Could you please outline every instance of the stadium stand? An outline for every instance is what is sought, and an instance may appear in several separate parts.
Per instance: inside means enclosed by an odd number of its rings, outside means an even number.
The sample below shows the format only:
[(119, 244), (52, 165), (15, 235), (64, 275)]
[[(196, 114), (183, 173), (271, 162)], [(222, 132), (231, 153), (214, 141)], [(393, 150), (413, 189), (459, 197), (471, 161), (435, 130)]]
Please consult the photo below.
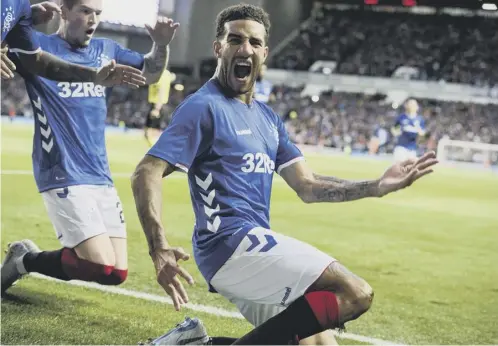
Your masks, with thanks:
[(482, 86), (496, 85), (498, 81), (498, 22), (497, 18), (451, 16), (447, 15), (417, 15), (405, 13), (394, 13), (352, 10), (338, 10), (324, 6), (316, 6), (311, 17), (300, 30), (298, 35), (278, 54), (271, 67), (282, 69), (299, 70), (308, 70), (315, 61), (322, 60), (336, 61), (335, 73), (371, 76), (392, 76), (396, 69), (401, 66), (415, 67), (419, 71), (414, 77), (421, 80), (438, 80)]

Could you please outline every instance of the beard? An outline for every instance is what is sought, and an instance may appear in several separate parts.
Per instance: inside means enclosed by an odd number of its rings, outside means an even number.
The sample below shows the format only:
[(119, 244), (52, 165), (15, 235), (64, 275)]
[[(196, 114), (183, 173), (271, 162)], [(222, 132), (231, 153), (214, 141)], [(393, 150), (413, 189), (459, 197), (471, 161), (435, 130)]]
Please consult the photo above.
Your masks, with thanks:
[(220, 63), (219, 70), (218, 78), (224, 90), (229, 97), (234, 97), (249, 94), (247, 93), (252, 93), (257, 77), (259, 69), (256, 62), (253, 61), (251, 65), (250, 72), (242, 77), (238, 78), (237, 74), (235, 71), (235, 59), (230, 59), (222, 58)]

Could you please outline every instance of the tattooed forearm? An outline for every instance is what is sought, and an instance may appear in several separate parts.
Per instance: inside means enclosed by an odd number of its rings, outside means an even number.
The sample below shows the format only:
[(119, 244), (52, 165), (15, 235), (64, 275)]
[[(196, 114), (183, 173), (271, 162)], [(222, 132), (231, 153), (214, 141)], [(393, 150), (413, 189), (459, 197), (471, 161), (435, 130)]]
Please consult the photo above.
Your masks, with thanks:
[(165, 169), (165, 163), (158, 159), (146, 157), (139, 165), (132, 177), (132, 188), (138, 215), (149, 246), (149, 253), (152, 254), (155, 250), (168, 248), (168, 244), (166, 240), (161, 220), (162, 202), (162, 176)]
[(345, 180), (333, 177), (322, 176), (314, 174), (314, 179), (310, 185), (310, 188), (306, 189), (301, 197), (306, 203), (327, 202), (343, 202), (356, 200), (368, 197), (379, 197), (379, 192), (378, 190), (379, 180), (367, 181), (357, 181), (359, 182)]
[(160, 78), (165, 68), (166, 68), (169, 56), (169, 46), (165, 45), (158, 45), (154, 43), (151, 51), (145, 57), (144, 63), (143, 74), (147, 81), (145, 82), (148, 84), (153, 84), (157, 82)]
[(32, 74), (36, 74), (49, 79), (59, 81), (66, 81), (71, 82), (75, 81), (84, 82), (92, 82), (96, 80), (97, 76), (97, 69), (69, 63), (47, 52), (42, 52), (38, 54), (19, 54), (19, 58), (24, 68)]
[(378, 181), (353, 182), (349, 184), (345, 184), (337, 185), (338, 184), (324, 181), (319, 181), (312, 185), (311, 192), (311, 202), (340, 202), (351, 201), (363, 198), (378, 196)]
[(343, 185), (352, 183), (352, 181), (339, 178), (330, 176), (324, 176), (313, 173), (315, 180), (322, 181), (330, 182), (339, 184)]

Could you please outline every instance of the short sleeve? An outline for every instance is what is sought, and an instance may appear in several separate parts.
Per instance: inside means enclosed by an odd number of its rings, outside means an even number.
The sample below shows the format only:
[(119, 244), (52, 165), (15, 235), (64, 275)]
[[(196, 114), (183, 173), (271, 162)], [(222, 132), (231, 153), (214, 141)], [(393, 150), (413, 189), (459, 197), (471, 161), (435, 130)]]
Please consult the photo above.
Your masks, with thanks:
[(124, 65), (131, 66), (138, 69), (142, 69), (144, 62), (144, 55), (137, 52), (123, 47), (117, 43), (113, 41), (115, 48), (115, 57), (116, 63)]
[(6, 37), (6, 41), (9, 46), (9, 51), (13, 53), (34, 54), (38, 53), (41, 50), (39, 41), (35, 31), (32, 26), (31, 8), (29, 1), (23, 1), (21, 12), (22, 13), (19, 20), (10, 31)]
[(208, 105), (194, 100), (188, 99), (175, 110), (170, 124), (163, 132), (158, 140), (147, 154), (164, 160), (185, 172), (189, 170), (196, 157), (202, 154), (209, 146), (212, 141), (212, 132), (211, 119)]
[(287, 167), (299, 161), (305, 160), (301, 152), (294, 143), (292, 143), (289, 137), (288, 133), (282, 120), (275, 114), (278, 122), (277, 126), (279, 141), (277, 152), (276, 165), (278, 175), (282, 169)]

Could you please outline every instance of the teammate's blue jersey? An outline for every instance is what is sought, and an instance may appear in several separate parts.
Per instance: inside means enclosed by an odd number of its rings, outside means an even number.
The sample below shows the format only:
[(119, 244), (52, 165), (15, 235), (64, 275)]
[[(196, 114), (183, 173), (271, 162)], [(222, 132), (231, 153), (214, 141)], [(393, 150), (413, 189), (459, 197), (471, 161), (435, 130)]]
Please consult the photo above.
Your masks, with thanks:
[(233, 253), (248, 231), (255, 227), (269, 228), (269, 215), (273, 173), (303, 158), (301, 152), (290, 140), (280, 117), (262, 102), (254, 101), (249, 106), (236, 99), (225, 97), (220, 90), (218, 82), (213, 78), (183, 102), (175, 111), (172, 120), (148, 154), (165, 160), (179, 169), (188, 172), (188, 177), (192, 202), (196, 220), (194, 229), (193, 242), (195, 258), (201, 272), (208, 282)]
[(254, 95), (256, 100), (266, 103), (268, 103), (273, 87), (272, 83), (270, 81), (262, 79), (262, 80), (256, 82), (255, 85), (255, 95)]
[(397, 118), (394, 126), (400, 128), (401, 133), (397, 139), (397, 146), (400, 146), (410, 150), (417, 150), (417, 139), (420, 130), (425, 130), (425, 122), (422, 116), (418, 115), (414, 117), (411, 117), (406, 114), (400, 114)]
[[(19, 73), (24, 77), (27, 90), (34, 110), (35, 128), (32, 159), (35, 179), (40, 192), (52, 189), (74, 185), (111, 185), (112, 181), (109, 168), (105, 143), (105, 131), (107, 110), (104, 87), (90, 82), (59, 82), (32, 75), (23, 70), (20, 64), (17, 64)], [(142, 68), (144, 55), (123, 48), (113, 40), (97, 38), (91, 40), (89, 46), (84, 48), (73, 48), (67, 42), (57, 35), (48, 35), (37, 33), (42, 49), (72, 63), (97, 68), (113, 59), (118, 63)]]
[(9, 52), (20, 52), (28, 54), (33, 54), (40, 50), (39, 42), (34, 30), (32, 27), (31, 8), (29, 0), (1, 0), (1, 22), (2, 34), (1, 38), (2, 42), (6, 41), (9, 47)]

